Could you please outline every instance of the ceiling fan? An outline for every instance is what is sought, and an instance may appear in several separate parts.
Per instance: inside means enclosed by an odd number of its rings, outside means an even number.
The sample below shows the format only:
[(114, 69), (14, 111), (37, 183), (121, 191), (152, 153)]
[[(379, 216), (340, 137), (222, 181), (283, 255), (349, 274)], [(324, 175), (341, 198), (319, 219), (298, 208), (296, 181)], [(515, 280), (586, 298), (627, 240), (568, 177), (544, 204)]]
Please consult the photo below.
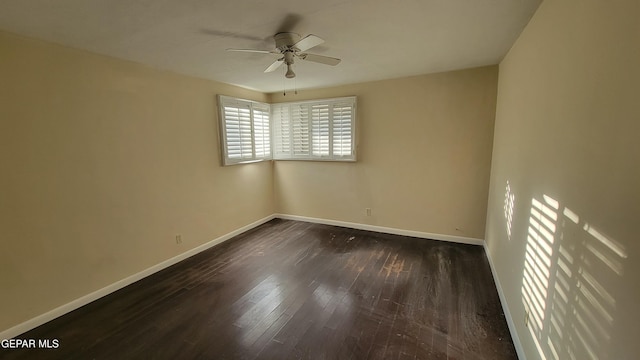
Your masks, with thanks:
[(287, 65), (287, 71), (285, 75), (288, 78), (293, 78), (296, 76), (291, 67), (297, 57), (298, 59), (334, 66), (340, 63), (341, 59), (308, 53), (306, 51), (325, 42), (324, 40), (315, 35), (311, 34), (301, 39), (299, 34), (291, 32), (278, 32), (274, 37), (276, 49), (272, 50), (238, 49), (227, 49), (227, 51), (246, 52), (278, 55), (280, 57), (265, 69), (264, 73), (276, 71), (283, 63)]

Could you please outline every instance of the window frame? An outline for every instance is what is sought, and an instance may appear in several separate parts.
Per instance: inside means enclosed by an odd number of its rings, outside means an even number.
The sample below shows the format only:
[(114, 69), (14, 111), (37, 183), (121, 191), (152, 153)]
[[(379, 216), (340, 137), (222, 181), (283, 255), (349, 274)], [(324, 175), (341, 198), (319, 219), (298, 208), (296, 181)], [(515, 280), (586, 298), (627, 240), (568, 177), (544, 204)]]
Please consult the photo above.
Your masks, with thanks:
[[(318, 99), (303, 101), (275, 103), (271, 104), (272, 138), (272, 154), (273, 160), (291, 160), (357, 162), (356, 126), (357, 120), (357, 96), (352, 96), (335, 98)], [(335, 122), (335, 108), (340, 105), (344, 108), (350, 107), (350, 155), (336, 155), (334, 143), (335, 135), (334, 128)], [(314, 121), (313, 106), (328, 105), (328, 119), (327, 138), (328, 155), (320, 155), (314, 154)], [(295, 136), (296, 119), (291, 114), (297, 109), (300, 114), (304, 113), (307, 117), (306, 124), (300, 123), (298, 127), (306, 128), (306, 144), (307, 154), (296, 153)], [(287, 133), (289, 137), (287, 144), (282, 143), (280, 135), (275, 132), (283, 129), (282, 125), (283, 115), (278, 118), (273, 114), (277, 112), (281, 114), (287, 113)], [(285, 153), (281, 151), (282, 147), (289, 148)]]
[[(221, 159), (223, 166), (259, 162), (273, 159), (271, 107), (270, 104), (266, 103), (223, 95), (218, 95), (218, 119), (221, 148)], [(239, 110), (241, 105), (248, 106), (249, 112), (250, 141), (251, 151), (251, 156), (238, 158), (230, 157), (229, 144), (229, 133), (227, 125), (226, 108), (236, 106)], [(268, 129), (266, 129), (268, 144), (264, 147), (264, 131), (262, 137), (263, 141), (263, 145), (261, 149), (257, 149), (255, 111), (262, 111), (261, 119), (261, 123), (264, 128), (264, 113), (268, 113), (268, 118), (266, 122)], [(240, 143), (243, 142), (241, 130), (240, 118), (238, 121)], [(261, 156), (256, 155), (259, 152), (268, 154)]]

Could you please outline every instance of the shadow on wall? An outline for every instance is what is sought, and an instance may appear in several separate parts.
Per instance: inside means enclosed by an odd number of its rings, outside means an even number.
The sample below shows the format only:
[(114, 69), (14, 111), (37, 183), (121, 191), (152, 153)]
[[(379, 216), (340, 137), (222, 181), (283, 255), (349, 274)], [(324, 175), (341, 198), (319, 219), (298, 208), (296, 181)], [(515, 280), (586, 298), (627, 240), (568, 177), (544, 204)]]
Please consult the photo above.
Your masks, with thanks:
[[(551, 197), (543, 195), (541, 199), (532, 198), (529, 219), (522, 289), (522, 298), (525, 309), (525, 322), (535, 342), (542, 359), (599, 359), (608, 357), (604, 352), (608, 347), (616, 310), (616, 300), (607, 287), (609, 279), (622, 276), (624, 262), (627, 257), (624, 247), (595, 228), (570, 209)], [(511, 238), (510, 227), (513, 212), (513, 197), (508, 182), (505, 197), (505, 219), (507, 223), (507, 235)]]

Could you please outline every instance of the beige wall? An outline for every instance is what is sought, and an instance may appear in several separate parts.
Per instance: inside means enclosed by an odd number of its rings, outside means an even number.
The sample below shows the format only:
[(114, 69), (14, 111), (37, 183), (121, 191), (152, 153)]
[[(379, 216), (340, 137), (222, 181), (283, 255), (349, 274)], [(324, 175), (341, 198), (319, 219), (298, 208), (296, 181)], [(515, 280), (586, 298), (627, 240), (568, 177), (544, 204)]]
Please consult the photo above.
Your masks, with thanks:
[[(497, 77), (496, 66), (305, 92), (285, 100), (350, 95), (359, 96), (359, 159), (358, 163), (284, 162), (221, 167), (217, 134), (216, 93), (263, 101), (283, 99), (222, 84), (154, 70), (143, 66), (0, 32), (0, 78), (4, 79), (0, 101), (0, 155), (5, 173), (0, 179), (1, 194), (0, 211), (3, 250), (0, 254), (0, 279), (2, 287), (0, 329), (7, 329), (275, 212), (482, 239), (484, 227)], [(183, 245), (175, 245), (175, 234), (182, 234)], [(372, 216), (366, 217), (365, 207), (372, 208)]]
[[(360, 84), (317, 90), (306, 90), (295, 96), (289, 94), (285, 97), (280, 93), (271, 94), (272, 101), (277, 102), (356, 95), (358, 99), (358, 161), (354, 163), (283, 161), (274, 163), (277, 211), (281, 213), (449, 235), (483, 239), (484, 232), (497, 82), (497, 66), (492, 66), (467, 70)], [(371, 216), (366, 216), (366, 208), (372, 208)]]
[[(640, 3), (636, 0), (605, 1), (587, 0), (544, 1), (534, 17), (500, 66), (496, 122), (487, 223), (486, 241), (527, 358), (566, 359), (633, 359), (640, 354), (637, 331), (640, 320), (640, 284), (638, 277), (640, 270), (637, 222), (640, 211), (640, 100)], [(504, 210), (508, 182), (514, 211)], [(529, 327), (524, 327), (525, 309), (529, 310)]]
[[(266, 95), (223, 84), (166, 73), (135, 64), (41, 42), (0, 33), (0, 194), (0, 226), (1, 231), (0, 269), (0, 330), (4, 330), (264, 217), (274, 213), (272, 165), (268, 162), (241, 166), (221, 167), (217, 134), (216, 93), (264, 101)], [(175, 234), (182, 234), (183, 244), (175, 245)]]

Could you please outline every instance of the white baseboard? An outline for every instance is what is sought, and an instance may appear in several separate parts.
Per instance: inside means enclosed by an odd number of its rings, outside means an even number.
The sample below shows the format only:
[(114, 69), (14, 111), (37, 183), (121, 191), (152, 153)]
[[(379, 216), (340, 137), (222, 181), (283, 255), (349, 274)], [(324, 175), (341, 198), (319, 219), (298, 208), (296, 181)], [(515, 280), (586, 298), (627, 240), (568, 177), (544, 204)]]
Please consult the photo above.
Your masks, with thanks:
[(491, 270), (493, 277), (498, 293), (501, 304), (516, 351), (517, 355), (520, 360), (526, 360), (526, 356), (524, 350), (520, 341), (518, 335), (513, 317), (512, 317), (503, 291), (493, 262), (488, 248), (485, 242), (484, 248)]
[(208, 242), (162, 262), (133, 275), (84, 296), (29, 320), (1, 332), (0, 333), (0, 339), (11, 339), (54, 319), (66, 314), (142, 279), (212, 247), (230, 239), (237, 235), (263, 224), (275, 218), (273, 214), (233, 231)]
[(391, 234), (414, 237), (460, 243), (478, 245), (483, 245), (485, 240), (474, 238), (448, 235), (423, 232), (386, 227), (357, 223), (326, 219), (301, 216), (284, 214), (275, 214), (276, 218), (309, 222), (357, 229)]

